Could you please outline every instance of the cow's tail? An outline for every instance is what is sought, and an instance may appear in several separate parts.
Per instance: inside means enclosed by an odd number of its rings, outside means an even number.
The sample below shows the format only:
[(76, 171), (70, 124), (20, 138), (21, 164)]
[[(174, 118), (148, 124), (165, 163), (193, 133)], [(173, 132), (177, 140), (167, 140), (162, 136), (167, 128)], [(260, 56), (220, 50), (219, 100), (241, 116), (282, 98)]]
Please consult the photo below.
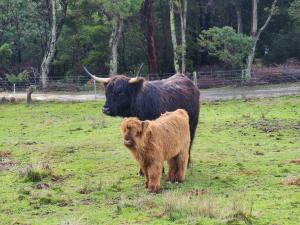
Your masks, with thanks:
[(199, 113), (200, 109), (198, 104), (197, 107), (194, 113), (196, 114), (192, 117), (190, 117), (194, 119), (190, 120), (190, 142), (189, 153), (188, 166), (190, 169), (191, 165), (191, 151), (193, 143), (193, 142), (195, 135), (198, 123), (199, 115)]

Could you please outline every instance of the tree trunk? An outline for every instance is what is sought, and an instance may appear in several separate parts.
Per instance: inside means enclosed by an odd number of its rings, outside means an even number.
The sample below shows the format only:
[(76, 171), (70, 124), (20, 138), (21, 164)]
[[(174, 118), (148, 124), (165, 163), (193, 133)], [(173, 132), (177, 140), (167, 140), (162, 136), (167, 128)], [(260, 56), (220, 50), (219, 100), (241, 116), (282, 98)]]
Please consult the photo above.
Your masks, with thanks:
[(110, 39), (109, 44), (111, 50), (110, 69), (110, 73), (109, 71), (110, 76), (115, 75), (118, 73), (118, 47), (119, 41), (123, 30), (124, 24), (124, 23), (123, 19), (117, 18), (113, 22), (113, 28)]
[(257, 34), (258, 19), (257, 12), (257, 6), (258, 0), (252, 0), (252, 20), (251, 35), (254, 36)]
[(257, 23), (258, 20), (257, 15), (257, 6), (258, 0), (252, 0), (253, 5), (252, 8), (252, 28), (251, 33), (254, 40), (254, 42), (251, 53), (249, 55), (247, 61), (247, 65), (245, 77), (244, 82), (246, 82), (250, 81), (251, 77), (251, 67), (253, 63), (256, 49), (257, 43), (259, 40), (261, 34), (265, 29), (269, 23), (272, 17), (275, 13), (276, 6), (277, 2), (277, 0), (275, 0), (273, 1), (269, 15), (265, 22), (263, 26), (258, 30)]
[(181, 64), (182, 62), (181, 72), (184, 73), (186, 72), (186, 28), (187, 10), (187, 0), (183, 0), (183, 4), (182, 4), (180, 12), (181, 24), (181, 33), (182, 41), (181, 58)]
[(178, 59), (179, 59), (177, 51), (177, 46), (176, 31), (175, 26), (174, 9), (174, 5), (173, 0), (169, 0), (170, 12), (170, 26), (171, 34), (173, 49), (174, 65), (175, 71), (176, 73), (180, 73), (180, 71)]
[(29, 106), (32, 102), (32, 97), (31, 96), (34, 91), (36, 91), (36, 86), (32, 85), (30, 85), (30, 86), (27, 90), (27, 103)]
[(57, 10), (56, 5), (56, 0), (52, 0), (52, 25), (51, 32), (50, 43), (45, 55), (44, 56), (41, 66), (41, 71), (42, 87), (44, 90), (47, 86), (48, 77), (50, 70), (50, 65), (53, 59), (55, 53), (56, 35), (57, 37), (56, 14)]
[(235, 6), (237, 21), (237, 32), (239, 33), (243, 33), (243, 25), (242, 18), (241, 7), (240, 0), (235, 0)]
[(251, 67), (253, 63), (255, 54), (256, 47), (258, 39), (255, 39), (252, 49), (251, 53), (248, 56), (247, 61), (247, 65), (246, 72), (244, 77), (243, 82), (248, 82), (250, 81), (252, 76), (251, 75)]
[(51, 0), (52, 4), (52, 12), (51, 29), (51, 33), (49, 39), (49, 44), (47, 49), (46, 49), (44, 57), (41, 66), (41, 75), (42, 87), (43, 89), (47, 88), (48, 78), (49, 73), (50, 71), (50, 67), (54, 57), (56, 49), (56, 43), (59, 36), (66, 16), (67, 6), (67, 2), (66, 0), (62, 1), (63, 0), (60, 1), (61, 13), (60, 17), (58, 19), (57, 14), (58, 10), (56, 0)]
[(145, 24), (146, 28), (144, 30), (144, 34), (147, 41), (148, 57), (148, 72), (151, 74), (157, 73), (158, 70), (157, 59), (156, 49), (154, 35), (154, 21), (152, 13), (152, 0), (145, 0), (141, 10), (142, 14), (142, 20)]

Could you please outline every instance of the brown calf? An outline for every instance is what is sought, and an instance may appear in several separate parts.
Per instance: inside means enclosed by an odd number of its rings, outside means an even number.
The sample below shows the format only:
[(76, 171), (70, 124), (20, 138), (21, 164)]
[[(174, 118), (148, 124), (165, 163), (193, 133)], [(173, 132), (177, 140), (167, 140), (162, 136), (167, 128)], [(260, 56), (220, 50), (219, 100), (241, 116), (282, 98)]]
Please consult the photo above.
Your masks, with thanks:
[(189, 121), (189, 117), (186, 111), (182, 109), (175, 110), (177, 111), (164, 113), (158, 119), (151, 121), (147, 120), (143, 121), (133, 117), (124, 119), (121, 125), (122, 135), (124, 144), (130, 151), (141, 167), (145, 175), (145, 187), (149, 189), (152, 192), (158, 192), (160, 187), (160, 179), (164, 161), (167, 160), (169, 165), (168, 180), (172, 182), (182, 182), (184, 179), (189, 156), (190, 136)]

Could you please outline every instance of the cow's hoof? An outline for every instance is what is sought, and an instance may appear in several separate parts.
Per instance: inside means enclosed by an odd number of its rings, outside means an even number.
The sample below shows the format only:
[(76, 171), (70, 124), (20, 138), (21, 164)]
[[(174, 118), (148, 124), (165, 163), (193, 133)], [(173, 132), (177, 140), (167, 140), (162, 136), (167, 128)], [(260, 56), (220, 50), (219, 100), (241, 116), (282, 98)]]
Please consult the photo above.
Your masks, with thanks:
[(144, 173), (141, 169), (139, 172), (139, 176), (144, 177)]

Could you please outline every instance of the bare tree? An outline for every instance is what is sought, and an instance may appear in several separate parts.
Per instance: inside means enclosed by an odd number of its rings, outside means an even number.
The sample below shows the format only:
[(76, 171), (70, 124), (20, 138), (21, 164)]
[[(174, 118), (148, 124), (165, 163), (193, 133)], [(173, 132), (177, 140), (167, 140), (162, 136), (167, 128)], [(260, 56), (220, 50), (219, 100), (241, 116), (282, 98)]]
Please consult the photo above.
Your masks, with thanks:
[(172, 42), (173, 49), (174, 65), (175, 71), (176, 73), (180, 73), (179, 62), (178, 49), (176, 36), (175, 19), (174, 4), (173, 0), (169, 0), (170, 12), (170, 27)]
[(243, 33), (243, 23), (242, 19), (241, 4), (241, 0), (234, 0), (234, 4), (236, 13), (237, 21), (237, 32), (239, 33)]
[[(170, 26), (172, 42), (173, 47), (174, 61), (174, 66), (176, 73), (185, 73), (186, 71), (186, 40), (187, 8), (187, 0), (169, 0), (170, 12)], [(180, 16), (181, 46), (179, 47), (177, 43), (176, 34), (175, 15), (176, 9)], [(180, 70), (179, 61), (181, 61), (181, 68)], [(179, 57), (179, 53), (181, 53), (181, 57)]]
[(111, 51), (110, 66), (110, 70), (109, 74), (112, 75), (114, 75), (118, 73), (118, 47), (119, 41), (121, 37), (124, 27), (124, 20), (119, 17), (117, 17), (113, 19), (113, 25), (112, 32), (110, 37), (109, 44)]
[(100, 0), (100, 13), (106, 17), (108, 21), (111, 28), (111, 34), (109, 42), (110, 52), (111, 50), (110, 59), (110, 73), (109, 71), (110, 76), (118, 74), (118, 45), (124, 29), (124, 21), (126, 21), (139, 10), (142, 0), (137, 1), (107, 0)]
[[(62, 29), (66, 15), (67, 9), (67, 0), (51, 0), (51, 14), (49, 11), (49, 15), (51, 15), (51, 20), (49, 19), (51, 23), (51, 31), (48, 38), (49, 39), (47, 48), (45, 52), (41, 66), (41, 74), (42, 86), (44, 90), (47, 86), (48, 80), (48, 76), (50, 71), (50, 67), (55, 55), (56, 49), (56, 44)], [(48, 10), (50, 11), (50, 7)]]
[(180, 1), (179, 2), (179, 7), (181, 26), (181, 42), (182, 40), (181, 47), (181, 61), (182, 65), (181, 68), (181, 72), (184, 73), (186, 72), (186, 27), (187, 21), (186, 23), (187, 17), (187, 0), (182, 0), (182, 5)]
[(247, 59), (247, 66), (245, 75), (244, 79), (246, 82), (250, 80), (251, 78), (251, 67), (253, 63), (256, 49), (257, 43), (259, 40), (261, 34), (265, 29), (269, 23), (272, 17), (275, 13), (276, 12), (276, 8), (277, 0), (272, 1), (272, 5), (268, 16), (265, 22), (261, 28), (259, 30), (258, 27), (258, 17), (257, 13), (258, 9), (258, 1), (260, 0), (252, 0), (252, 19), (251, 36), (252, 36), (254, 40), (254, 44), (253, 45), (252, 50)]

